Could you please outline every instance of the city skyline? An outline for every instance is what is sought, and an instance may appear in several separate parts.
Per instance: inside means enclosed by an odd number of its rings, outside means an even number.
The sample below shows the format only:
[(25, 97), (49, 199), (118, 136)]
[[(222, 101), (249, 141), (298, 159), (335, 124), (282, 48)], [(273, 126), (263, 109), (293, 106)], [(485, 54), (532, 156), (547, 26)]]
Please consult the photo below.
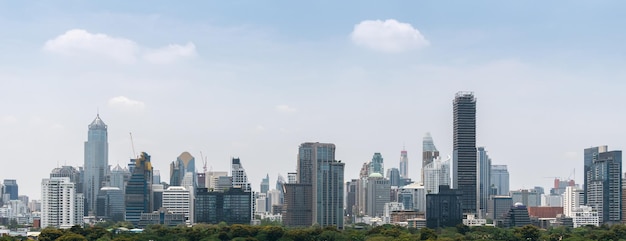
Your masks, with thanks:
[[(195, 157), (208, 156), (208, 167), (214, 171), (228, 171), (230, 157), (245, 159), (250, 181), (255, 189), (268, 172), (272, 179), (296, 170), (296, 146), (307, 141), (329, 142), (341, 147), (335, 158), (345, 163), (345, 181), (357, 177), (360, 167), (377, 151), (387, 158), (385, 168), (399, 167), (399, 153), (405, 145), (409, 157), (408, 176), (414, 180), (420, 180), (422, 135), (430, 131), (442, 156), (452, 155), (452, 113), (449, 99), (459, 90), (473, 91), (479, 100), (477, 112), (477, 145), (486, 147), (494, 164), (508, 166), (511, 190), (536, 186), (550, 187), (550, 176), (566, 177), (576, 168), (576, 183), (583, 183), (583, 149), (606, 144), (617, 150), (624, 150), (626, 129), (620, 127), (626, 115), (618, 111), (624, 75), (626, 33), (619, 31), (623, 2), (584, 3), (544, 2), (539, 10), (531, 4), (476, 1), (445, 6), (440, 3), (389, 3), (382, 6), (368, 2), (280, 4), (276, 3), (200, 3), (193, 7), (137, 2), (121, 4), (59, 1), (54, 3), (0, 2), (0, 51), (0, 101), (4, 110), (0, 115), (0, 158), (4, 159), (0, 179), (16, 179), (21, 194), (40, 200), (40, 181), (58, 166), (83, 166), (86, 127), (98, 112), (108, 125), (109, 166), (125, 166), (133, 155), (129, 132), (133, 133), (135, 151), (151, 153), (153, 165), (167, 182), (168, 164), (185, 150)], [(377, 31), (390, 31), (390, 39), (377, 38)], [(245, 15), (242, 10), (260, 10)], [(292, 6), (293, 11), (276, 11)]]

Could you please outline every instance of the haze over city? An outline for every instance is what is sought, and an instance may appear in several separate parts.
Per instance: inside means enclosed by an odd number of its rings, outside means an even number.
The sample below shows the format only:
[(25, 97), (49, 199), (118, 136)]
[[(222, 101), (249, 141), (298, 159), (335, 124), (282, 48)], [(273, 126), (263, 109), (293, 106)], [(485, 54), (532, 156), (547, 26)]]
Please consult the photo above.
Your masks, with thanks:
[(572, 178), (582, 184), (583, 148), (607, 144), (611, 150), (622, 150), (626, 146), (622, 98), (626, 73), (626, 32), (622, 31), (624, 2), (616, 1), (591, 2), (565, 1), (525, 3), (499, 3), (479, 1), (449, 3), (393, 1), (382, 4), (370, 1), (300, 3), (279, 1), (265, 2), (197, 2), (186, 4), (161, 1), (54, 2), (22, 1), (16, 2), (0, 1), (0, 159), (0, 179), (17, 179), (20, 193), (36, 199), (41, 197), (41, 181), (53, 168), (64, 165), (83, 166), (87, 126), (98, 114), (108, 126), (109, 165), (126, 165), (133, 154), (129, 132), (133, 133), (135, 151), (150, 153), (153, 165), (167, 182), (170, 163), (186, 150), (196, 157), (196, 167), (201, 170), (200, 151), (208, 158), (208, 167), (215, 171), (230, 171), (230, 157), (240, 157), (255, 190), (266, 173), (274, 184), (277, 175), (295, 171), (298, 146), (305, 141), (335, 143), (337, 159), (345, 163), (345, 181), (357, 177), (362, 164), (380, 151), (388, 168), (398, 167), (401, 149), (406, 148), (409, 158), (409, 178), (419, 180), (423, 135), (429, 131), (442, 156), (452, 155), (452, 101), (457, 91), (473, 91), (477, 99), (477, 146), (485, 146), (494, 164), (508, 165), (511, 189), (552, 186), (553, 177)]

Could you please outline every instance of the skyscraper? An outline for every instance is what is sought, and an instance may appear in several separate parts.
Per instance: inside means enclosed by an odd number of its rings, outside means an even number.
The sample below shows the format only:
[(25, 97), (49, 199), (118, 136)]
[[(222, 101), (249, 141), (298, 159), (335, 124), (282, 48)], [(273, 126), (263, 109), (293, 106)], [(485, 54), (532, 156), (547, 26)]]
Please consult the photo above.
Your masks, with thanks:
[(260, 186), (260, 192), (263, 193), (267, 193), (269, 190), (269, 174), (267, 174), (265, 178), (262, 179)]
[(397, 168), (390, 168), (388, 169), (387, 170), (387, 177), (389, 180), (391, 184), (391, 186), (399, 187), (400, 186), (404, 186), (399, 184), (403, 183), (401, 179), (400, 172)]
[(491, 167), (491, 160), (486, 151), (484, 147), (478, 147), (477, 175), (478, 199), (477, 198), (478, 203), (479, 217), (484, 218), (486, 214), (487, 210), (487, 204), (490, 193), (491, 185), (491, 173), (490, 175)]
[(402, 152), (401, 150), (400, 165), (399, 169), (400, 173), (400, 177), (404, 179), (405, 179), (409, 178), (408, 173), (408, 156), (407, 151), (403, 148)]
[(374, 153), (372, 160), (371, 159), (369, 174), (370, 175), (374, 173), (378, 173), (384, 176), (384, 167), (383, 158), (381, 154), (382, 153)]
[[(196, 177), (195, 172), (195, 158), (188, 152), (182, 152), (177, 158), (177, 159), (170, 164), (170, 186), (181, 186), (182, 181), (186, 173), (190, 172), (194, 178)], [(194, 188), (196, 183), (194, 179)]]
[(133, 171), (130, 179), (127, 183), (125, 190), (125, 220), (136, 225), (139, 223), (142, 213), (151, 213), (153, 210), (152, 176), (153, 169), (151, 164), (150, 157), (147, 153), (143, 152), (139, 158), (135, 159), (131, 159), (131, 161), (134, 165)]
[[(592, 164), (593, 164), (594, 156), (596, 156), (600, 153), (608, 151), (608, 147), (607, 145), (603, 145), (603, 146), (592, 147), (584, 149), (584, 178), (583, 189), (585, 193), (586, 194), (587, 193), (588, 183), (588, 173), (590, 169)], [(588, 195), (585, 195), (584, 198), (584, 203), (586, 204), (588, 199)]]
[(587, 205), (598, 211), (598, 215), (601, 223), (616, 224), (621, 222), (621, 214), (622, 180), (621, 176), (622, 170), (622, 151), (609, 151), (599, 153), (593, 156), (593, 160), (587, 175), (587, 189), (585, 195), (587, 198)]
[[(335, 145), (328, 143), (317, 143), (308, 142), (300, 145), (298, 155), (297, 183), (289, 183), (284, 185), (285, 195), (285, 206), (286, 206), (284, 219), (286, 226), (306, 226), (312, 224), (318, 224), (322, 226), (335, 226), (338, 228), (343, 228), (344, 164), (340, 161), (335, 160)], [(311, 195), (311, 200), (307, 201), (307, 195)]]
[(372, 173), (367, 180), (367, 189), (366, 214), (372, 217), (383, 217), (385, 203), (390, 203), (390, 197), (391, 187), (389, 179), (385, 179), (380, 173)]
[(108, 170), (108, 140), (107, 125), (100, 119), (99, 114), (96, 117), (88, 127), (88, 139), (84, 144), (84, 177), (83, 186), (87, 204), (88, 211), (92, 213), (95, 211), (98, 194), (99, 190), (104, 186), (105, 176)]
[(453, 177), (453, 188), (458, 190), (462, 193), (461, 200), (463, 213), (477, 213), (477, 161), (476, 138), (476, 100), (472, 92), (458, 92), (453, 102), (453, 168), (454, 172)]
[(9, 200), (3, 200), (5, 201), (14, 200), (18, 200), (19, 193), (18, 190), (18, 185), (15, 179), (4, 179), (3, 184), (4, 182), (4, 193), (2, 194), (8, 194), (9, 198)]
[(439, 153), (435, 145), (432, 137), (430, 133), (428, 131), (423, 138), (422, 164), (421, 175), (421, 183), (424, 183), (425, 179), (424, 172), (424, 167), (430, 163), (436, 158), (439, 157)]
[(567, 186), (563, 195), (563, 214), (568, 217), (572, 217), (576, 209), (580, 206), (584, 204), (584, 190), (579, 188), (575, 186)]
[(507, 169), (507, 165), (491, 165), (491, 171), (490, 169), (491, 178), (490, 182), (492, 186), (496, 188), (497, 190), (497, 195), (501, 196), (505, 196), (509, 195), (509, 173)]
[(443, 161), (442, 162), (441, 157), (437, 157), (433, 161), (429, 163), (423, 168), (424, 178), (424, 187), (427, 194), (437, 194), (441, 185), (445, 185), (449, 186), (451, 181), (450, 178), (450, 159)]

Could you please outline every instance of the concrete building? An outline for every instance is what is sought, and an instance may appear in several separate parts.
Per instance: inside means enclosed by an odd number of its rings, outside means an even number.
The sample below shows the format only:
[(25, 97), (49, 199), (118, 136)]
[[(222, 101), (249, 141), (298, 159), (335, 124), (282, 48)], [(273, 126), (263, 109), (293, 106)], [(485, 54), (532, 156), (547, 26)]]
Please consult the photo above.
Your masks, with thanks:
[(521, 203), (517, 202), (510, 209), (506, 215), (504, 221), (503, 219), (502, 225), (498, 225), (501, 227), (511, 228), (512, 227), (521, 227), (532, 224), (531, 223), (530, 218), (527, 207)]
[(390, 180), (386, 179), (379, 173), (376, 172), (371, 174), (367, 181), (367, 202), (366, 215), (373, 217), (378, 217), (382, 218), (384, 214), (384, 210), (385, 204), (390, 202), (390, 195), (391, 189)]
[[(228, 172), (222, 171), (210, 171), (206, 173), (206, 181), (205, 185), (209, 190), (213, 189), (217, 189), (218, 187), (219, 178), (222, 177), (226, 177), (228, 176)], [(232, 179), (231, 181), (228, 182), (232, 182)]]
[(163, 191), (162, 198), (162, 207), (166, 209), (169, 213), (176, 214), (181, 214), (185, 217), (185, 221), (190, 224), (194, 223), (193, 202), (191, 190), (181, 186), (171, 186)]
[(509, 196), (491, 196), (488, 205), (487, 218), (494, 220), (493, 224), (494, 223), (497, 223), (496, 220), (503, 220), (505, 215), (513, 204), (512, 198)]
[(584, 202), (584, 203), (588, 203), (588, 194), (587, 196), (589, 181), (590, 179), (589, 172), (593, 163), (594, 158), (598, 158), (597, 157), (599, 153), (607, 152), (608, 148), (607, 144), (602, 146), (592, 147), (584, 149), (584, 178), (583, 189), (585, 193)]
[(88, 127), (88, 139), (84, 144), (84, 188), (83, 192), (86, 199), (88, 212), (93, 213), (95, 212), (97, 199), (99, 190), (104, 186), (108, 169), (108, 137), (107, 126), (101, 119), (98, 114)]
[(537, 192), (539, 191), (535, 189), (519, 189), (521, 190), (516, 190), (510, 191), (510, 196), (512, 197), (513, 203), (521, 203), (525, 206), (533, 207), (537, 206), (541, 206), (541, 193)]
[(288, 183), (284, 185), (284, 203), (282, 209), (283, 222), (286, 227), (308, 227), (313, 224), (312, 213), (312, 189), (311, 184)]
[(453, 102), (453, 183), (453, 188), (458, 190), (462, 193), (461, 200), (463, 213), (477, 213), (477, 199), (478, 195), (477, 174), (476, 123), (476, 99), (473, 93), (469, 92), (458, 92)]
[(397, 211), (403, 211), (404, 209), (404, 207), (402, 203), (396, 202), (389, 202), (384, 205), (384, 212), (382, 216), (383, 220), (383, 223), (388, 224), (392, 223), (391, 222), (391, 216), (392, 212)]
[(71, 182), (69, 177), (56, 177), (52, 178), (47, 178), (42, 180), (42, 202), (41, 225), (42, 227), (69, 228), (75, 225), (82, 225), (83, 223), (84, 203), (82, 194), (76, 193), (75, 184)]
[(426, 211), (426, 195), (428, 194), (423, 186), (418, 183), (414, 183), (401, 187), (398, 192), (398, 202), (402, 202), (406, 210), (412, 210), (422, 212), (422, 213)]
[(406, 179), (409, 178), (408, 173), (408, 167), (409, 169), (408, 160), (408, 155), (407, 151), (403, 148), (402, 152), (401, 150), (400, 163), (400, 169), (399, 167), (400, 176), (402, 179)]
[(509, 173), (507, 167), (507, 165), (492, 165), (491, 168), (490, 172), (491, 174), (491, 178), (490, 182), (492, 186), (496, 189), (496, 195), (500, 196), (504, 196), (509, 195)]
[(177, 213), (173, 213), (169, 212), (166, 208), (160, 208), (159, 210), (148, 213), (142, 213), (139, 222), (137, 226), (143, 228), (149, 225), (156, 225), (158, 224), (171, 227), (180, 225), (184, 225), (187, 219), (183, 214)]
[(599, 216), (597, 211), (593, 211), (592, 208), (587, 206), (581, 205), (571, 211), (571, 216), (574, 228), (586, 226), (590, 225), (595, 226), (600, 226), (600, 221)]

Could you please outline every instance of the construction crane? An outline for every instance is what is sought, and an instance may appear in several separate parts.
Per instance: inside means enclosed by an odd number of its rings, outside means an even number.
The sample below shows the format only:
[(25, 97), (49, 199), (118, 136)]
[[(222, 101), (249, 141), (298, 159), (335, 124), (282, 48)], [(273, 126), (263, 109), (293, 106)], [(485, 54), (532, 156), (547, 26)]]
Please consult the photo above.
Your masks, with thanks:
[(131, 146), (134, 158), (138, 158), (137, 157), (135, 150), (134, 143), (133, 139), (132, 132), (129, 132), (131, 142)]
[(207, 159), (205, 159), (205, 157), (203, 155), (202, 151), (200, 151), (201, 158), (203, 162), (203, 169), (204, 173), (207, 173)]

